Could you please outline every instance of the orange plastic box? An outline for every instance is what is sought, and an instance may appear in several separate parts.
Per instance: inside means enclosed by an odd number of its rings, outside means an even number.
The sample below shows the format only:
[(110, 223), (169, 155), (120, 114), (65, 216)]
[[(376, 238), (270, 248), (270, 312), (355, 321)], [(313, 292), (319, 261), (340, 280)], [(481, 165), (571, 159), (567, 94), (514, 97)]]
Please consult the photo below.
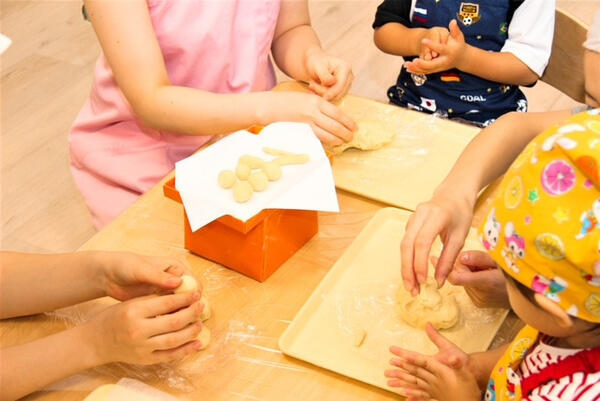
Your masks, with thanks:
[[(208, 224), (195, 232), (192, 231), (184, 208), (185, 231), (184, 236), (185, 248), (198, 255), (223, 265), (259, 281), (263, 282), (270, 276), (290, 257), (318, 232), (318, 215), (316, 211), (274, 209), (270, 210), (264, 210), (247, 221), (243, 222), (230, 216), (224, 216)], [(181, 197), (175, 186), (174, 178), (164, 184), (163, 189), (165, 196), (182, 203)], [(261, 127), (253, 126), (247, 130), (258, 135)], [(331, 162), (332, 155), (328, 155)]]

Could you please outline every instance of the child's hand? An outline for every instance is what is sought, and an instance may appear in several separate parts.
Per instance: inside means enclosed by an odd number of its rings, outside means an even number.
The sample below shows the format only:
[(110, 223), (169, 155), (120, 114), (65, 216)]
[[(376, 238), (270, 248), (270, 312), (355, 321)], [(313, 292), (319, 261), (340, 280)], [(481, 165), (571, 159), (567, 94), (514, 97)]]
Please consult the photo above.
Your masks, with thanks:
[[(494, 260), (487, 252), (479, 251), (465, 251), (460, 254), (456, 261), (448, 279), (452, 284), (463, 286), (471, 299), (476, 306), (482, 308), (509, 308), (510, 306), (506, 289), (504, 276)], [(437, 259), (433, 258), (432, 262), (437, 264)]]
[[(447, 28), (441, 27), (434, 27), (428, 29), (422, 39), (427, 39), (433, 43), (445, 45), (447, 41), (450, 34)], [(430, 47), (422, 44), (421, 45), (421, 51), (418, 58), (429, 61), (439, 56), (439, 55), (436, 51), (432, 51)]]
[(105, 294), (119, 300), (126, 300), (136, 297), (156, 293), (162, 290), (173, 290), (181, 284), (180, 276), (191, 271), (186, 263), (175, 258), (163, 257), (151, 257), (125, 252), (98, 252), (95, 257), (102, 273), (102, 282)]
[(426, 356), (396, 347), (391, 347), (390, 351), (400, 357), (391, 359), (391, 364), (399, 368), (387, 370), (384, 375), (389, 378), (388, 385), (401, 388), (401, 394), (407, 396), (409, 400), (424, 400), (435, 399), (439, 401), (454, 400), (480, 400), (481, 394), (468, 355), (434, 329), (431, 325), (427, 324), (426, 330), (429, 337), (436, 345), (440, 351), (434, 356)]
[(121, 362), (141, 364), (153, 364), (181, 358), (200, 349), (201, 345), (196, 339), (202, 328), (200, 318), (203, 306), (200, 302), (200, 293), (195, 292), (159, 296), (154, 295), (133, 299), (110, 307), (95, 317), (83, 327), (87, 342), (95, 349), (96, 359), (95, 364), (103, 364), (113, 362)]
[(308, 123), (322, 143), (328, 146), (335, 146), (353, 139), (353, 134), (358, 128), (356, 123), (333, 104), (314, 94), (295, 92), (270, 92), (264, 94), (266, 102), (261, 106), (265, 109), (258, 112), (262, 116), (260, 124), (265, 125), (277, 121), (292, 121)]
[(328, 55), (320, 49), (312, 49), (307, 52), (305, 59), (305, 66), (310, 78), (308, 83), (311, 90), (328, 101), (335, 101), (340, 99), (347, 94), (352, 84), (354, 78), (350, 64), (344, 60)]
[(429, 48), (432, 54), (438, 54), (438, 57), (428, 60), (422, 58), (418, 58), (404, 64), (408, 72), (416, 74), (430, 74), (455, 68), (461, 69), (462, 62), (465, 56), (465, 53), (468, 46), (456, 20), (452, 20), (449, 25), (449, 35), (445, 44), (433, 41), (427, 38), (423, 39), (422, 46)]

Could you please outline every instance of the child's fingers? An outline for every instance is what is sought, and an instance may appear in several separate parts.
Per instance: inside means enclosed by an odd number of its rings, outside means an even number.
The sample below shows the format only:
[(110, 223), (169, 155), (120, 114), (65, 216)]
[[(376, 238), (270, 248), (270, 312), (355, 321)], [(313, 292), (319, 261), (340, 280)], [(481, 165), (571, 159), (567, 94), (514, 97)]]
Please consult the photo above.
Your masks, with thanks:
[(391, 346), (389, 349), (390, 352), (399, 357), (402, 359), (410, 355), (414, 356), (421, 355), (417, 353), (412, 351), (411, 351), (395, 346)]
[(431, 50), (429, 51), (435, 52), (439, 54), (445, 54), (446, 46), (440, 42), (435, 42), (428, 39), (423, 39), (422, 41), (422, 45), (425, 46)]
[(202, 322), (196, 322), (178, 331), (165, 334), (161, 334), (150, 338), (149, 343), (153, 350), (167, 350), (176, 348), (182, 345), (195, 340), (202, 330)]
[(186, 307), (199, 300), (201, 295), (197, 292), (186, 292), (188, 293), (171, 294), (158, 296), (147, 299), (141, 300), (142, 304), (142, 312), (143, 316), (149, 318), (173, 312)]
[(431, 382), (436, 376), (440, 376), (445, 373), (445, 370), (450, 368), (441, 363), (432, 357), (427, 357), (420, 355), (414, 356), (407, 356), (406, 360), (402, 364), (401, 368), (405, 370), (409, 373), (420, 377), (429, 382)]
[(152, 355), (153, 359), (153, 363), (163, 363), (175, 360), (181, 359), (186, 356), (194, 353), (200, 350), (202, 344), (198, 341), (193, 341), (182, 345), (176, 348), (167, 350), (161, 350), (153, 351)]
[(200, 320), (204, 306), (201, 302), (197, 302), (174, 313), (165, 314), (157, 316), (154, 318), (148, 320), (150, 336), (153, 336), (178, 331), (186, 327), (192, 323), (198, 322)]

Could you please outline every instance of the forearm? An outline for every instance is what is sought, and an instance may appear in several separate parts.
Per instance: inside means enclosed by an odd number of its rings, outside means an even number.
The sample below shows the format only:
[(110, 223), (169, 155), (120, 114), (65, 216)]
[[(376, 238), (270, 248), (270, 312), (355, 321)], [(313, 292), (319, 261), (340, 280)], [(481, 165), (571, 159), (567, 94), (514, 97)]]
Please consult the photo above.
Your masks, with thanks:
[(471, 372), (475, 375), (479, 387), (482, 391), (486, 388), (493, 369), (502, 356), (506, 351), (509, 345), (510, 344), (506, 344), (490, 351), (475, 353), (470, 355), (470, 361), (469, 363)]
[(21, 345), (5, 348), (0, 350), (2, 365), (0, 372), (0, 400), (13, 400), (24, 396), (51, 383), (100, 364), (93, 347), (86, 339), (85, 332), (85, 326), (79, 326), (72, 329), (64, 331)]
[(102, 282), (100, 269), (94, 261), (95, 252), (79, 252), (68, 254), (45, 255), (37, 254), (27, 254), (12, 252), (2, 252), (0, 256), (1, 260), (0, 301), (0, 318), (5, 318), (33, 314), (51, 310), (103, 296)]
[(553, 124), (561, 121), (569, 116), (569, 111), (561, 111), (557, 112), (533, 113), (510, 113), (503, 116), (490, 126), (482, 130), (468, 145), (462, 153), (448, 175), (435, 192), (446, 191), (464, 196), (474, 205), (475, 201), (480, 190), (504, 173), (519, 154), (534, 137)]
[(320, 42), (309, 22), (308, 24), (299, 25), (289, 30), (274, 40), (272, 47), (272, 51), (275, 62), (282, 71), (289, 76), (297, 80), (307, 82), (310, 78), (306, 66), (306, 59), (310, 56), (311, 52), (321, 52), (322, 50)]
[(457, 63), (457, 68), (462, 71), (496, 82), (513, 85), (529, 85), (536, 82), (539, 77), (529, 67), (513, 54), (508, 52), (493, 52), (484, 50), (470, 45), (466, 45), (464, 53)]
[(154, 91), (153, 95), (144, 97), (135, 108), (137, 116), (148, 126), (161, 131), (175, 132), (179, 134), (196, 136), (201, 135), (212, 135), (229, 133), (246, 128), (252, 125), (269, 123), (271, 121), (263, 121), (261, 115), (268, 106), (266, 103), (271, 93), (267, 92), (258, 92), (242, 94), (219, 94), (183, 87), (164, 85)]
[(374, 41), (376, 46), (385, 53), (401, 56), (416, 56), (420, 54), (421, 42), (427, 33), (427, 29), (421, 28), (408, 28), (399, 23), (388, 23), (374, 30)]

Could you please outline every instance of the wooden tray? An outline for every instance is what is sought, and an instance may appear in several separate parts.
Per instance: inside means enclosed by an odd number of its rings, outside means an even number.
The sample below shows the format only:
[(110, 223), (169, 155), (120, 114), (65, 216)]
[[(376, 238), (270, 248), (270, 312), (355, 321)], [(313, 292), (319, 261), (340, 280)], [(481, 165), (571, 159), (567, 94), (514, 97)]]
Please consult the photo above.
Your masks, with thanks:
[[(395, 345), (432, 355), (437, 350), (423, 331), (406, 325), (397, 314), (398, 296), (409, 296), (401, 287), (399, 244), (404, 232), (404, 226), (411, 213), (393, 208), (385, 208), (378, 212), (328, 273), (303, 306), (279, 340), (280, 349), (286, 354), (313, 364), (390, 391), (383, 374), (391, 355), (388, 350), (390, 345)], [(454, 294), (461, 310), (460, 320), (455, 327), (442, 331), (445, 336), (456, 343), (467, 352), (483, 351), (488, 347), (508, 311), (499, 309), (478, 309), (472, 303), (462, 287), (455, 287), (447, 283), (442, 289), (442, 293)], [(483, 249), (472, 232), (465, 249)], [(360, 347), (354, 346), (355, 335), (362, 330), (366, 331), (366, 338)], [(436, 242), (433, 253), (439, 253), (441, 246)]]
[(335, 157), (333, 167), (336, 186), (341, 189), (408, 210), (415, 210), (419, 203), (430, 199), (435, 189), (446, 176), (463, 150), (480, 130), (475, 127), (390, 105), (348, 94), (338, 106), (361, 126), (368, 125), (369, 129), (394, 130), (395, 136), (391, 142), (379, 150), (365, 151), (350, 149)]

